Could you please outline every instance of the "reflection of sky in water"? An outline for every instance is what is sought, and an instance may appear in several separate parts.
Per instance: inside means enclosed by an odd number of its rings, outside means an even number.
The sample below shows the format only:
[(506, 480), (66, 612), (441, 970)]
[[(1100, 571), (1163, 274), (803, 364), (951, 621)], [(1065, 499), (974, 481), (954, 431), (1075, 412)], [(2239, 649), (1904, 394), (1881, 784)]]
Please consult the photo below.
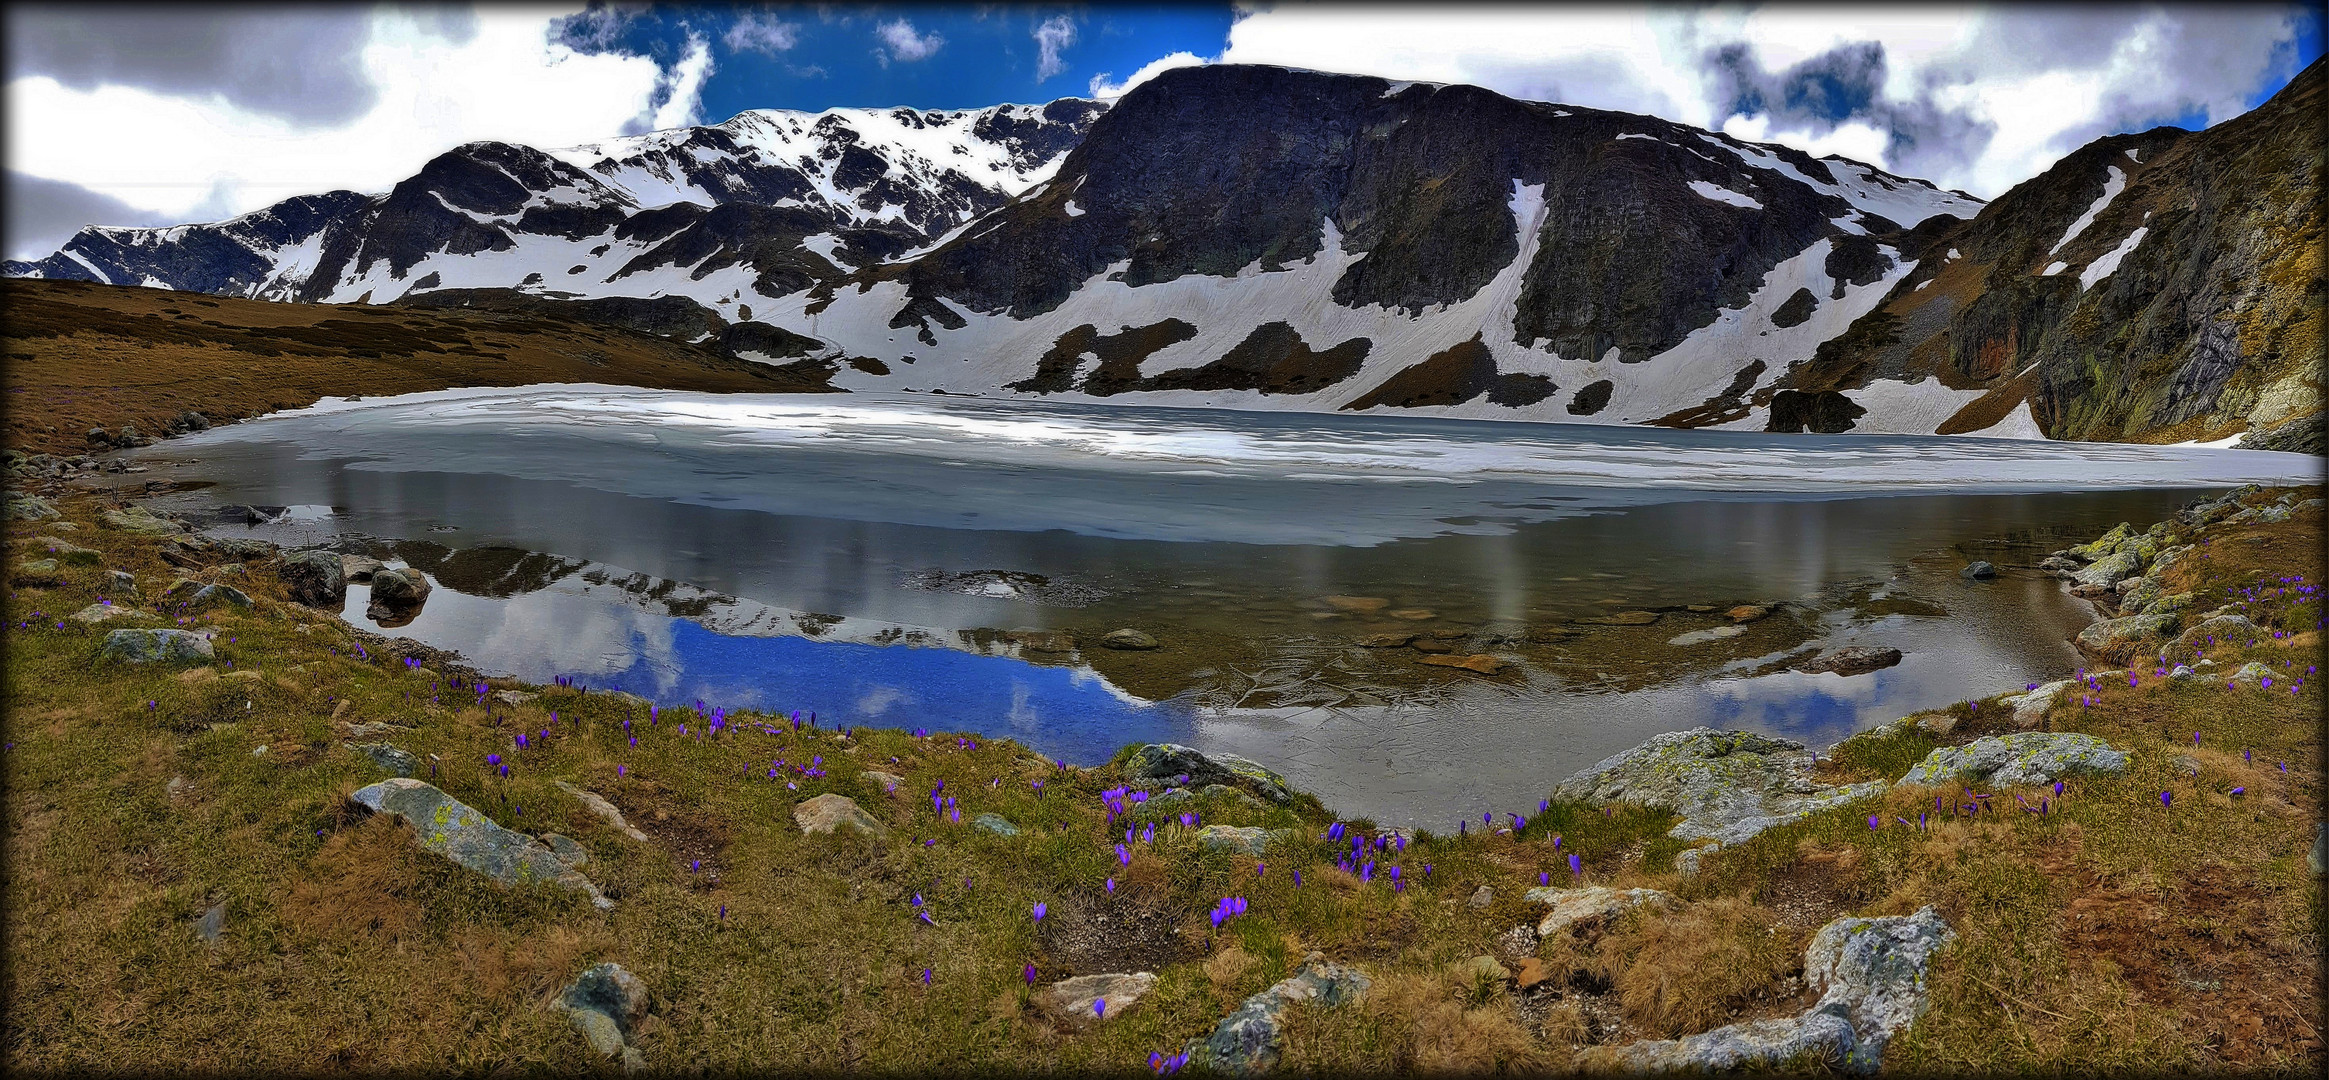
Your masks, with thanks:
[(384, 629), (365, 617), (369, 588), (352, 584), (344, 614), (353, 625), (454, 650), (484, 670), (538, 684), (568, 675), (591, 687), (629, 691), (661, 704), (704, 702), (722, 707), (817, 715), (821, 723), (976, 732), (1012, 738), (1040, 752), (1079, 764), (1096, 764), (1133, 741), (1190, 741), (1193, 710), (1179, 702), (1150, 703), (1123, 693), (1087, 669), (1044, 666), (952, 649), (820, 641), (802, 636), (724, 636), (686, 619), (641, 610), (608, 599), (608, 590), (575, 589), (570, 578), (560, 585), (505, 600), (465, 595), (438, 584), (411, 625)]

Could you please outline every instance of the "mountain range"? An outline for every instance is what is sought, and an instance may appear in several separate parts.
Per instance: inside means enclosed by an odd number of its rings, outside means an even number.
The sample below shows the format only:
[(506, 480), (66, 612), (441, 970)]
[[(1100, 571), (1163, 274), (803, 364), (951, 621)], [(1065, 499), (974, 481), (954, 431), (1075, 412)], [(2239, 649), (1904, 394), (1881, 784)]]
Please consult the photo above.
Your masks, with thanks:
[(2258, 110), (2200, 133), (2168, 128), (2098, 139), (1990, 202), (1870, 166), (1637, 115), (1507, 98), (1480, 88), (1233, 64), (1168, 70), (1112, 103), (1074, 99), (972, 110), (749, 111), (724, 122), (555, 150), (476, 142), (446, 152), (383, 195), (340, 191), (297, 197), (229, 221), (154, 229), (89, 226), (44, 260), (6, 263), (5, 273), (286, 301), (562, 310), (817, 374), (839, 389), (1050, 396), (1135, 403), (1789, 431), (1929, 433), (2150, 442), (2243, 440), (2242, 445), (2320, 451), (2323, 63), (2316, 62)]

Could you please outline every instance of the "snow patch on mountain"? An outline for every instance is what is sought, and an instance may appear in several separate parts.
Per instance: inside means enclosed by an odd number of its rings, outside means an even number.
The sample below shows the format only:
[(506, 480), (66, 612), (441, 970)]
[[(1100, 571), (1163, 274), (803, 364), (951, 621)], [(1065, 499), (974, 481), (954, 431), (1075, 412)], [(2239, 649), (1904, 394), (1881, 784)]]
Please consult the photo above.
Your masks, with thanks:
[(2072, 242), (2108, 207), (2125, 188), (2127, 174), (2116, 166), (2108, 166), (2104, 190), (2083, 214), (2071, 224), (2060, 240), (2047, 253), (2053, 255)]

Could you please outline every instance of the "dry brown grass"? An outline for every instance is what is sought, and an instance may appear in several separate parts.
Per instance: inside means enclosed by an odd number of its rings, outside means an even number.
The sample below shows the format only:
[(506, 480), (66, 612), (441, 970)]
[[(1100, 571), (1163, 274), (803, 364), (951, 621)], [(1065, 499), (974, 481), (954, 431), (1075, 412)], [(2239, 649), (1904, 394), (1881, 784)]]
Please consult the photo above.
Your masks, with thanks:
[(829, 389), (815, 365), (773, 367), (629, 330), (559, 318), (463, 310), (275, 303), (124, 286), (14, 279), (0, 283), (4, 327), (7, 447), (66, 455), (87, 451), (86, 431), (132, 424), (145, 436), (160, 436), (169, 420), (190, 408), (218, 423), (312, 404), (323, 396), (388, 395), (467, 386), (508, 386), (549, 382), (587, 382), (712, 392), (803, 392)]
[(1667, 1037), (1705, 1030), (1729, 1021), (1760, 990), (1769, 988), (1802, 965), (1803, 933), (1784, 928), (1777, 913), (1735, 897), (1707, 899), (1666, 912), (1640, 907), (1620, 917), (1601, 939), (1585, 967), (1613, 985), (1627, 1017), (1649, 1032)]
[(1445, 973), (1394, 972), (1375, 977), (1367, 995), (1356, 1006), (1338, 1010), (1290, 1010), (1281, 1068), (1298, 1073), (1365, 1071), (1459, 1075), (1541, 1071), (1567, 1061), (1567, 1042), (1536, 1039), (1522, 1022), (1511, 999), (1500, 991), (1479, 1005), (1466, 1004), (1471, 988)]

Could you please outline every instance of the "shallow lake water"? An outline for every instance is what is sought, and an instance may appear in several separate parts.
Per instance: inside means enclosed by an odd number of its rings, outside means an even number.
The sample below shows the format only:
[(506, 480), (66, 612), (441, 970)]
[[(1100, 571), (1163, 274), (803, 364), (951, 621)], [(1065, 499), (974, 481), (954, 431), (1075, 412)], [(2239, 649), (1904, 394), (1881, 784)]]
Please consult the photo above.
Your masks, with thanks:
[[(138, 452), (155, 477), (209, 485), (156, 500), (192, 512), (233, 504), (271, 508), (262, 524), (220, 516), (212, 531), (368, 551), (426, 571), (438, 588), (410, 623), (379, 628), (352, 587), (348, 620), (459, 652), (485, 671), (540, 682), (562, 675), (660, 700), (815, 712), (825, 721), (1006, 734), (1049, 756), (1090, 764), (1132, 741), (1169, 740), (1252, 756), (1349, 815), (1441, 830), (1481, 810), (1527, 808), (1567, 774), (1656, 732), (1704, 724), (1750, 728), (1823, 745), (1868, 725), (2065, 672), (2079, 661), (2067, 641), (2093, 613), (2029, 564), (2120, 521), (2153, 522), (2197, 495), (2245, 482), (2316, 479), (2315, 459), (2257, 452), (1881, 436), (1802, 436), (1097, 406), (912, 396), (713, 396), (566, 386), (460, 391), (324, 405), (191, 436)], [(1901, 665), (1853, 678), (1789, 670), (1813, 652), (1850, 643), (1901, 648)], [(1425, 650), (1505, 660), (1493, 677), (1432, 665)], [(1098, 639), (1123, 626), (1154, 636), (1156, 650), (1109, 650)], [(1735, 633), (1722, 611), (1742, 602), (1776, 606)], [(1958, 576), (1975, 557), (2003, 568), (1987, 583)], [(1591, 621), (1646, 610), (1648, 626)]]

